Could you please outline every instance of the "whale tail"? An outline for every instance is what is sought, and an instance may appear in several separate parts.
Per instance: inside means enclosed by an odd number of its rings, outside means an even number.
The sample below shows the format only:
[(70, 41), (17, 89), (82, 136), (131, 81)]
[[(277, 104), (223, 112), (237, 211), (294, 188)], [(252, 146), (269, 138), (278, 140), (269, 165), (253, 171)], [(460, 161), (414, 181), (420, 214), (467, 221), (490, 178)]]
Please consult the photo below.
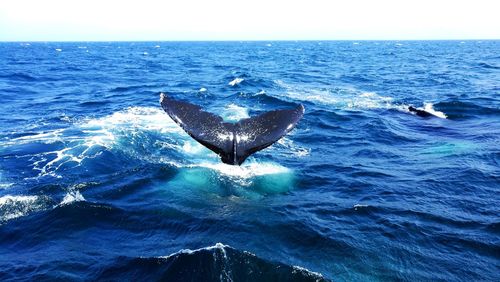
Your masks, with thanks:
[(224, 122), (221, 117), (211, 113), (203, 111), (201, 107), (186, 102), (174, 100), (162, 93), (161, 92), (160, 104), (167, 114), (185, 131), (193, 138), (204, 146), (218, 154), (221, 158), (222, 162), (233, 165), (241, 165), (250, 155), (271, 145), (292, 130), (302, 117), (304, 112), (304, 107), (300, 105), (293, 109), (274, 110), (251, 118), (243, 119), (235, 123)]

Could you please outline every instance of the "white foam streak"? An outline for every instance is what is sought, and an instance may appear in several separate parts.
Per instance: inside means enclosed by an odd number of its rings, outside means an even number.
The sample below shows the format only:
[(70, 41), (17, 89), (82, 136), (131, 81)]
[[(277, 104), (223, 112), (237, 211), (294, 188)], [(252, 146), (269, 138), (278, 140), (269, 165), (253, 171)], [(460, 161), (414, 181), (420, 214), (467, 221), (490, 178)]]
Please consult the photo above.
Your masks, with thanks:
[(392, 102), (394, 98), (379, 95), (373, 92), (363, 92), (356, 89), (350, 88), (321, 89), (300, 87), (287, 84), (280, 80), (275, 80), (276, 84), (286, 89), (286, 93), (281, 95), (296, 100), (312, 102), (320, 104), (329, 105), (346, 109), (364, 109), (387, 108), (392, 108), (397, 107)]
[(14, 184), (12, 183), (0, 183), (0, 189), (6, 189), (12, 186)]

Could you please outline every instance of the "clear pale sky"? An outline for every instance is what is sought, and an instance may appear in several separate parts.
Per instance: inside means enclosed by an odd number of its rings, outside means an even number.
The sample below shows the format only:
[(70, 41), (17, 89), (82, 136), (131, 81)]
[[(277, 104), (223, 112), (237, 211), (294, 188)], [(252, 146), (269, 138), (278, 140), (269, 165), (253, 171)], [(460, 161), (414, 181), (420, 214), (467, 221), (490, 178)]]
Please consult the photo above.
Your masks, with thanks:
[(500, 39), (500, 0), (474, 0), (470, 1), (456, 0), (402, 0), (398, 1), (386, 0), (347, 0), (343, 1), (303, 0), (299, 1), (251, 0), (219, 0), (205, 1), (193, 0), (163, 1), (143, 0), (139, 1), (91, 0), (2, 0), (0, 7), (0, 41), (96, 41), (133, 40), (317, 40), (332, 40), (395, 39), (399, 40), (414, 39)]

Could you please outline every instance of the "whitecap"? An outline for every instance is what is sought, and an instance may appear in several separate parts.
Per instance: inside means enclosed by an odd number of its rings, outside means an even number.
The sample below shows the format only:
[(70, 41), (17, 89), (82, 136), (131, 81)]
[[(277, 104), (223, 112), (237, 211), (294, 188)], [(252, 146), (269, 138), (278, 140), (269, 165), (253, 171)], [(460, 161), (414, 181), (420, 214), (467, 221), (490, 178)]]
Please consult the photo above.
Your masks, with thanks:
[(323, 279), (323, 275), (317, 272), (314, 272), (306, 268), (298, 266), (293, 266), (294, 272), (297, 271), (308, 273), (308, 274), (316, 276), (320, 279)]
[(219, 249), (219, 250), (223, 251), (224, 257), (226, 258), (225, 250), (224, 249), (230, 246), (228, 246), (218, 242), (215, 245), (207, 247), (197, 249), (193, 250), (189, 249), (183, 249), (181, 250), (166, 256), (160, 256), (157, 258), (165, 259), (182, 254), (191, 254), (205, 250), (211, 251), (209, 250), (215, 250)]
[(206, 92), (207, 90), (207, 89), (203, 87), (199, 89), (199, 92)]
[(59, 48), (56, 48), (55, 51), (60, 52), (63, 50)]
[(352, 206), (354, 207), (353, 208), (356, 210), (358, 210), (360, 208), (365, 208), (369, 206), (365, 204), (356, 204)]
[(7, 195), (0, 198), (0, 221), (5, 221), (20, 217), (26, 215), (30, 212), (42, 209), (45, 205), (42, 197), (36, 196), (19, 196)]
[(237, 78), (233, 79), (230, 83), (229, 81), (228, 85), (233, 86), (237, 85), (244, 81), (244, 79), (242, 78)]
[(81, 193), (77, 190), (73, 191), (69, 191), (65, 196), (61, 202), (60, 201), (59, 206), (66, 205), (74, 202), (85, 201), (85, 200)]

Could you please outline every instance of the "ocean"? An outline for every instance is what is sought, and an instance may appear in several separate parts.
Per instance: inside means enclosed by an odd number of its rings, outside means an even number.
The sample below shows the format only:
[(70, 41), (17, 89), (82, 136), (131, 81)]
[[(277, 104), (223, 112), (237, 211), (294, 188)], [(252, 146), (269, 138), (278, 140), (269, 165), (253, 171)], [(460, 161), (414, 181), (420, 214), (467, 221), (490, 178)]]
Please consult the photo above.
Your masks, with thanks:
[[(500, 281), (500, 41), (356, 41), (154, 42), (0, 42), (0, 281), (68, 281), (109, 280), (232, 281)], [(190, 102), (233, 122), (269, 111), (303, 105), (306, 112), (296, 128), (277, 143), (251, 156), (241, 167), (223, 164), (217, 155), (192, 139), (160, 108), (159, 99), (162, 92), (177, 100)], [(432, 117), (420, 117), (407, 110), (410, 105), (434, 113)]]

